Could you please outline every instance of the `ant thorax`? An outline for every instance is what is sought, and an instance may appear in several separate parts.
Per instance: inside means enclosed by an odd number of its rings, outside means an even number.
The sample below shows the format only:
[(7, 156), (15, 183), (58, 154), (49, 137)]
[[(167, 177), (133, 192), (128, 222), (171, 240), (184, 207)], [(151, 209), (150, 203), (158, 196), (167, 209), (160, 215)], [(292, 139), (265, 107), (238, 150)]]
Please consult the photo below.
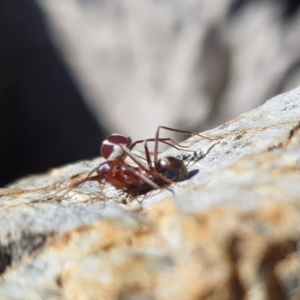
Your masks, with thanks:
[(101, 153), (103, 157), (109, 161), (112, 161), (116, 159), (116, 158), (120, 158), (125, 159), (127, 155), (122, 148), (121, 145), (127, 148), (129, 148), (131, 144), (131, 138), (127, 136), (120, 134), (113, 134), (109, 136), (102, 142), (102, 144), (100, 150)]

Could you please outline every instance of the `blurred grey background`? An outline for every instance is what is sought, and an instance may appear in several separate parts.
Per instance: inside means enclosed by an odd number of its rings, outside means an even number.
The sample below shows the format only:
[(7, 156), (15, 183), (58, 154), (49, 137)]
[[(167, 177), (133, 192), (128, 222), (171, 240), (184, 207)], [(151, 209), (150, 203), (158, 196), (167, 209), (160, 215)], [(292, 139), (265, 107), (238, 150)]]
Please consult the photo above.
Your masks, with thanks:
[(0, 0), (0, 136), (1, 140), (0, 159), (0, 184), (5, 184), (18, 177), (29, 173), (40, 172), (61, 164), (98, 155), (99, 145), (108, 132), (118, 132), (130, 135), (134, 140), (153, 137), (157, 126), (164, 125), (185, 130), (200, 131), (219, 125), (243, 112), (256, 107), (271, 97), (298, 86), (300, 77), (300, 30), (299, 1), (284, 0), (80, 0)]

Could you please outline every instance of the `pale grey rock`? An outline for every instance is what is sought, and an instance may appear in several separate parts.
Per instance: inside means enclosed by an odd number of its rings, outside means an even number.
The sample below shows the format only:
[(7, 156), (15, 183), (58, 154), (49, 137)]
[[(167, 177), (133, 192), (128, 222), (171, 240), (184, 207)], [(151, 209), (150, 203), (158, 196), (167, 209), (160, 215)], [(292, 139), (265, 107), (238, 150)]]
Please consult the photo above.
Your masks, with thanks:
[[(190, 268), (200, 267), (187, 275), (197, 278), (207, 269), (205, 263), (213, 264), (212, 272), (207, 278), (212, 286), (219, 281), (214, 274), (224, 274), (222, 287), (229, 290), (228, 273), (240, 280), (245, 294), (250, 295), (254, 290), (261, 295), (268, 295), (268, 291), (250, 276), (261, 272), (256, 270), (250, 272), (245, 261), (249, 260), (252, 267), (264, 265), (267, 256), (278, 268), (276, 280), (281, 280), (289, 293), (289, 266), (286, 260), (288, 254), (284, 254), (274, 261), (268, 255), (283, 245), (291, 245), (289, 249), (296, 255), (300, 234), (297, 229), (300, 215), (296, 208), (299, 203), (300, 187), (300, 88), (267, 101), (262, 106), (203, 134), (215, 140), (209, 140), (194, 136), (183, 143), (199, 153), (205, 153), (203, 158), (190, 161), (194, 154), (170, 149), (160, 155), (186, 156), (190, 171), (199, 170), (191, 179), (170, 186), (176, 195), (165, 189), (153, 191), (137, 199), (128, 199), (121, 193), (106, 185), (101, 194), (97, 183), (88, 183), (63, 195), (67, 186), (85, 176), (104, 159), (99, 158), (51, 170), (48, 174), (38, 175), (22, 179), (5, 189), (0, 189), (0, 299), (74, 299), (73, 291), (78, 290), (79, 299), (85, 295), (87, 299), (94, 299), (90, 293), (96, 283), (110, 295), (110, 291), (123, 287), (119, 293), (132, 297), (132, 287), (128, 282), (138, 285), (148, 298), (166, 299), (175, 293), (173, 289), (162, 289), (164, 285), (172, 284), (183, 270), (183, 266)], [(240, 243), (257, 243), (257, 249), (250, 255), (240, 252), (247, 257), (237, 267), (234, 260), (224, 261), (235, 238), (240, 239)], [(219, 208), (224, 219), (224, 233), (206, 225), (204, 216), (218, 221)], [(177, 286), (182, 292), (190, 290), (188, 278)], [(158, 284), (155, 290), (148, 288), (156, 274), (160, 274), (157, 280)], [(205, 294), (205, 284), (196, 292)], [(163, 208), (157, 213), (155, 207), (161, 203)], [(228, 245), (217, 244), (228, 238)], [(222, 240), (210, 241), (220, 235)], [(103, 277), (98, 283), (99, 271)], [(112, 296), (104, 296), (108, 299), (117, 299)], [(105, 274), (113, 280), (106, 281)], [(206, 255), (194, 255), (204, 251)], [(210, 231), (217, 230), (217, 235)], [(130, 272), (131, 276), (122, 275)]]
[(298, 85), (300, 49), (299, 40), (299, 14), (287, 21), (281, 20), (282, 2), (270, 1), (248, 1), (238, 13), (230, 15), (230, 11), (237, 1), (227, 0), (182, 0), (178, 1), (128, 0), (117, 1), (112, 0), (79, 1), (39, 0), (38, 2), (46, 15), (51, 32), (59, 50), (73, 72), (84, 95), (102, 123), (106, 124), (111, 131), (122, 132), (130, 135), (135, 139), (151, 136), (158, 125), (186, 128), (197, 131), (216, 126), (242, 113), (258, 106), (274, 95), (294, 88)]

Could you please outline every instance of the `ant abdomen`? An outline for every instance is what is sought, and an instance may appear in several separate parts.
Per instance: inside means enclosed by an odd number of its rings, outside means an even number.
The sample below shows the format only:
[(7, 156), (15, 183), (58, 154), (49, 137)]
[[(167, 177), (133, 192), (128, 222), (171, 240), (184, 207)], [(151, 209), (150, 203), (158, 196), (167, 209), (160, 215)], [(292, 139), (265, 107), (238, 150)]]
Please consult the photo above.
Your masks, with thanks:
[(112, 160), (119, 156), (124, 158), (128, 155), (127, 154), (123, 152), (119, 145), (123, 145), (128, 148), (131, 146), (132, 141), (130, 137), (125, 135), (119, 134), (111, 134), (103, 141), (100, 149), (101, 153), (101, 154), (105, 159)]
[(185, 165), (182, 160), (178, 159), (179, 158), (169, 156), (169, 157), (160, 158), (157, 163), (156, 168), (158, 172), (159, 172), (167, 178), (175, 182), (186, 180), (188, 177), (188, 171)]

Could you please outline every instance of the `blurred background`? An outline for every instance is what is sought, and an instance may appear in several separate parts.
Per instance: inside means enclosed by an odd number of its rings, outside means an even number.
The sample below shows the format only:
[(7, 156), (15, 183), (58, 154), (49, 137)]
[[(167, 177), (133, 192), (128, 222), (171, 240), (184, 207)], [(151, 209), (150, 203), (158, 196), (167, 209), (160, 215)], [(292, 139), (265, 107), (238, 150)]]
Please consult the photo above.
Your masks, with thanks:
[(274, 95), (287, 91), (298, 86), (300, 81), (300, 28), (299, 1), (290, 0), (65, 0), (0, 0), (0, 187), (26, 174), (42, 172), (52, 167), (82, 159), (87, 159), (99, 155), (99, 145), (108, 133), (117, 132), (130, 135), (133, 140), (154, 137), (157, 126), (162, 125), (199, 132), (218, 125), (242, 113), (258, 106)]

